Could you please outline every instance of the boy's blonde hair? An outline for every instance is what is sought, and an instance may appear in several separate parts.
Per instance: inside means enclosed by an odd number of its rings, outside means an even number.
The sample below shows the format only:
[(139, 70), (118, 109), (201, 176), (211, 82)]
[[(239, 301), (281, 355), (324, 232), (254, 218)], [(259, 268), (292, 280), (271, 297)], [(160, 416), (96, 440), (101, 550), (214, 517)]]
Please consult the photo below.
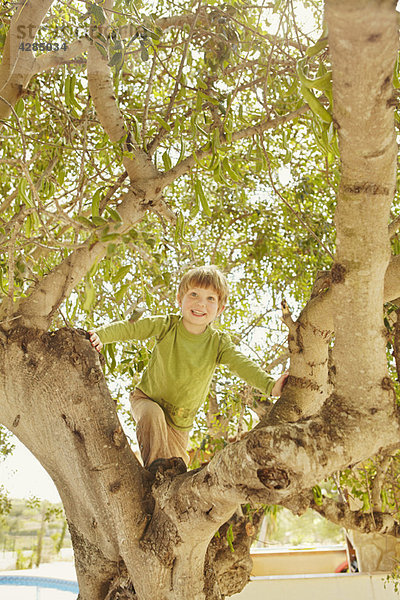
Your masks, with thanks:
[(219, 308), (226, 305), (229, 293), (229, 289), (227, 281), (223, 273), (216, 266), (202, 266), (191, 269), (185, 273), (180, 282), (178, 289), (178, 296), (181, 300), (183, 297), (190, 288), (195, 287), (206, 288), (211, 286), (218, 295), (218, 302)]

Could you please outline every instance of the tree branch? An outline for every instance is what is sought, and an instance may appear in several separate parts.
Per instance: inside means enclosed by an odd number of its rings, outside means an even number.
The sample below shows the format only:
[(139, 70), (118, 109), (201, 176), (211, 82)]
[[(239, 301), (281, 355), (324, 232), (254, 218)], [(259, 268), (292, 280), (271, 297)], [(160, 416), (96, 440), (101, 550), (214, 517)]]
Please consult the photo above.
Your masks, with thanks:
[[(116, 414), (114, 402), (106, 386), (98, 355), (84, 336), (69, 328), (42, 335), (20, 327), (6, 335), (9, 344), (6, 352), (4, 344), (0, 344), (1, 372), (17, 369), (19, 375), (14, 378), (14, 391), (4, 395), (4, 378), (1, 376), (0, 391), (2, 399), (0, 406), (0, 422), (17, 435), (39, 460), (55, 482), (65, 508), (77, 555), (76, 559), (80, 580), (89, 564), (102, 562), (107, 572), (114, 569), (116, 575), (121, 555), (132, 572), (139, 572), (145, 563), (138, 542), (146, 526), (147, 514), (151, 509), (145, 498), (149, 490), (146, 474), (129, 446)], [(26, 372), (25, 368), (31, 369), (28, 404), (25, 395), (21, 392)], [(88, 577), (95, 581), (97, 577), (89, 572)], [(32, 430), (43, 433), (32, 437)], [(25, 361), (29, 355), (29, 366)]]
[[(160, 475), (152, 491), (157, 505), (153, 517), (155, 521), (146, 536), (146, 543), (154, 542), (156, 533), (174, 523), (179, 533), (179, 548), (198, 546), (208, 541), (213, 532), (223, 524), (234, 511), (237, 505), (249, 502), (286, 505), (295, 512), (302, 513), (310, 504), (308, 490), (332, 472), (345, 468), (350, 460), (357, 461), (392, 445), (394, 437), (400, 437), (400, 431), (397, 423), (395, 432), (389, 430), (385, 425), (394, 415), (393, 410), (385, 411), (385, 415), (369, 415), (364, 413), (361, 406), (350, 415), (346, 412), (346, 406), (338, 405), (334, 414), (331, 407), (325, 408), (311, 420), (276, 427), (272, 426), (252, 430), (241, 440), (224, 448), (204, 467), (198, 471), (177, 476), (172, 479)], [(400, 530), (390, 515), (381, 517), (377, 512), (377, 531), (394, 534)], [(371, 528), (371, 518), (367, 515), (355, 516), (354, 523), (358, 520)], [(182, 517), (191, 511), (193, 506), (197, 506), (195, 531), (192, 519)], [(373, 429), (375, 438), (367, 437), (364, 432)], [(336, 515), (331, 507), (333, 520)]]
[[(49, 326), (52, 317), (63, 301), (83, 278), (91, 266), (105, 254), (108, 243), (98, 239), (97, 234), (93, 235), (48, 274), (28, 292), (28, 297), (20, 300), (14, 311), (25, 325), (46, 330)], [(133, 190), (126, 193), (117, 208), (123, 220), (122, 225), (118, 225), (110, 219), (109, 226), (109, 231), (122, 235), (130, 229), (132, 225), (142, 219), (148, 207), (141, 202), (141, 198)]]
[[(148, 181), (157, 179), (159, 175), (157, 170), (150, 157), (140, 148), (128, 129), (116, 101), (110, 67), (107, 58), (101, 54), (93, 43), (88, 50), (87, 68), (89, 89), (100, 122), (112, 142), (121, 142), (124, 152), (123, 164), (129, 176), (131, 184), (136, 186), (136, 190), (145, 189), (148, 185)], [(104, 6), (105, 13), (107, 16), (113, 5), (113, 0), (108, 0)], [(165, 204), (159, 201), (159, 209), (166, 209)], [(161, 187), (159, 186), (158, 200), (161, 200)], [(170, 210), (168, 216), (172, 216)]]
[(390, 535), (396, 537), (400, 537), (400, 523), (394, 519), (392, 514), (375, 511), (368, 513), (358, 510), (353, 512), (345, 502), (338, 502), (332, 499), (324, 497), (321, 505), (317, 504), (314, 499), (311, 500), (310, 507), (317, 512), (330, 521), (345, 528), (360, 531), (366, 533), (379, 533), (385, 535)]
[[(194, 31), (202, 8), (200, 0), (194, 18), (193, 22), (190, 27), (190, 30), (184, 45), (184, 48), (175, 82), (175, 85), (169, 101), (168, 106), (164, 115), (164, 119), (167, 123), (171, 114), (173, 106), (179, 90), (180, 82), (183, 71), (186, 61), (188, 50), (193, 37)], [(166, 133), (166, 130), (161, 126), (158, 132), (148, 147), (149, 154), (153, 155)]]
[(41, 55), (36, 58), (32, 71), (31, 76), (38, 74), (68, 63), (90, 49), (92, 42), (89, 38), (84, 37), (71, 43), (66, 50), (50, 52)]
[(37, 0), (34, 2), (26, 2), (22, 3), (21, 8), (15, 12), (10, 25), (3, 52), (2, 62), (0, 66), (0, 94), (7, 102), (0, 101), (0, 128), (1, 126), (1, 121), (5, 121), (11, 114), (11, 110), (10, 105), (14, 106), (18, 99), (21, 97), (31, 78), (34, 73), (35, 59), (32, 50), (23, 51), (19, 49), (21, 39), (18, 31), (24, 31), (26, 41), (32, 43), (45, 15), (46, 15), (54, 0)]
[[(281, 125), (294, 119), (307, 112), (309, 109), (308, 105), (305, 105), (293, 112), (283, 116), (265, 120), (255, 125), (233, 133), (232, 136), (232, 143), (239, 140), (249, 138), (255, 135), (271, 129), (275, 129)], [(172, 183), (179, 177), (191, 170), (198, 162), (212, 154), (212, 148), (207, 148), (207, 144), (180, 162), (174, 167), (160, 176), (160, 183), (163, 189)], [(219, 139), (222, 146), (227, 143), (226, 136)]]

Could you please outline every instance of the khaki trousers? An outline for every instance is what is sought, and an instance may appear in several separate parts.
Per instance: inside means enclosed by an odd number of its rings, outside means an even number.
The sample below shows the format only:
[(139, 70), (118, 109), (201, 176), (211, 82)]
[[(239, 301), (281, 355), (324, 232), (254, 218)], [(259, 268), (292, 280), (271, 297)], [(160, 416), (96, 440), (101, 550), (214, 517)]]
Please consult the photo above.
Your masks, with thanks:
[(166, 420), (164, 412), (160, 406), (140, 390), (137, 387), (130, 395), (131, 409), (133, 417), (136, 423), (136, 434), (144, 466), (147, 467), (155, 460), (159, 458), (164, 458), (181, 457), (187, 465), (191, 459), (186, 451), (189, 439), (189, 432), (176, 429), (169, 425)]

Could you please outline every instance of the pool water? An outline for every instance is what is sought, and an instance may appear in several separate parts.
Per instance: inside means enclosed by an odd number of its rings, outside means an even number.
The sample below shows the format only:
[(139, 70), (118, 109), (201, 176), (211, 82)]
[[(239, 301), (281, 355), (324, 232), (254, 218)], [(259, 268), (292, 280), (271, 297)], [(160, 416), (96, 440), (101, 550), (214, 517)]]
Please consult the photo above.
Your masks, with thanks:
[(0, 600), (76, 600), (78, 594), (70, 592), (44, 588), (39, 588), (23, 586), (0, 586)]
[(71, 600), (76, 598), (78, 593), (78, 586), (76, 582), (69, 580), (65, 580), (53, 578), (36, 577), (15, 575), (8, 575), (4, 576), (0, 575), (0, 600)]

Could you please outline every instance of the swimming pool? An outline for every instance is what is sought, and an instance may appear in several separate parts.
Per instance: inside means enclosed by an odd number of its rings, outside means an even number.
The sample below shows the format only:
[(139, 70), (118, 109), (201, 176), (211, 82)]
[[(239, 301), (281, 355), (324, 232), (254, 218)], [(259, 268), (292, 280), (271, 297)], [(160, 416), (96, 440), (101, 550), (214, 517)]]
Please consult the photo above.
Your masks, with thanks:
[(0, 598), (6, 600), (71, 600), (77, 596), (79, 590), (77, 582), (69, 580), (36, 576), (4, 575), (0, 575)]

